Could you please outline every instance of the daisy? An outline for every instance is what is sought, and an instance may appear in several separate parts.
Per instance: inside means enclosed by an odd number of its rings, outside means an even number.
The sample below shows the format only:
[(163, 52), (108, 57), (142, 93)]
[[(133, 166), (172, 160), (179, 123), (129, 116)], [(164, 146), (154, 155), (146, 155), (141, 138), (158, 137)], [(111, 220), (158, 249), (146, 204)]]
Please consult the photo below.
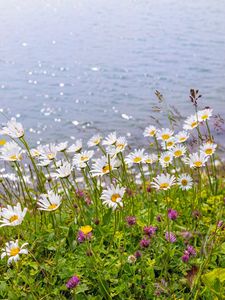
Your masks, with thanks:
[(193, 181), (190, 175), (186, 174), (182, 174), (178, 177), (177, 182), (177, 183), (182, 190), (187, 190), (191, 189), (193, 185)]
[(102, 139), (102, 136), (99, 134), (95, 135), (87, 142), (88, 147), (91, 147), (99, 145)]
[(169, 151), (167, 151), (163, 153), (160, 158), (159, 161), (162, 166), (162, 167), (166, 167), (170, 164), (172, 163), (173, 159), (173, 153)]
[(197, 117), (197, 115), (192, 115), (188, 117), (184, 122), (183, 129), (186, 130), (191, 130), (195, 128), (199, 125), (199, 121)]
[(109, 173), (111, 171), (115, 169), (117, 164), (117, 160), (114, 158), (110, 158), (110, 166), (107, 157), (103, 157), (99, 159), (96, 159), (92, 167), (91, 173), (93, 177), (98, 176), (102, 176)]
[(210, 109), (208, 108), (201, 111), (198, 111), (198, 118), (199, 122), (203, 122), (204, 121), (209, 120), (212, 115), (213, 109)]
[(15, 206), (6, 205), (8, 206), (0, 211), (0, 223), (2, 223), (0, 226), (0, 227), (7, 226), (16, 226), (21, 224), (24, 218), (27, 211), (27, 207), (22, 210), (20, 203), (16, 203), (18, 204)]
[(147, 154), (146, 153), (144, 162), (147, 164), (151, 164), (155, 163), (158, 159), (158, 156), (155, 154)]
[(151, 126), (146, 127), (143, 134), (145, 137), (152, 137), (156, 135), (157, 130), (155, 126), (149, 125)]
[(57, 209), (60, 206), (61, 202), (61, 197), (58, 195), (53, 192), (55, 191), (50, 191), (46, 194), (42, 194), (40, 197), (42, 198), (36, 203), (40, 206), (39, 210), (49, 211), (53, 211)]
[(152, 186), (157, 189), (160, 190), (166, 190), (170, 189), (171, 186), (175, 184), (176, 180), (175, 176), (174, 175), (166, 174), (160, 174), (162, 175), (157, 175), (157, 177), (153, 179), (153, 182), (151, 182)]
[(48, 167), (52, 161), (47, 159), (44, 159), (40, 161), (37, 165), (43, 167)]
[(184, 131), (179, 131), (181, 132), (178, 132), (175, 136), (177, 143), (182, 143), (184, 142), (189, 138), (190, 134), (188, 132)]
[(121, 152), (123, 152), (125, 148), (127, 145), (127, 141), (125, 137), (119, 137), (114, 145), (111, 145), (106, 148), (106, 152), (112, 156), (114, 156)]
[(133, 153), (132, 151), (125, 159), (125, 162), (130, 165), (135, 164), (137, 164), (144, 163), (145, 157), (144, 149), (135, 149)]
[(57, 152), (57, 146), (54, 144), (51, 143), (43, 146), (42, 145), (41, 154), (41, 159), (48, 160), (52, 160), (56, 158)]
[(56, 169), (56, 173), (52, 173), (51, 176), (57, 178), (65, 178), (69, 177), (73, 169), (73, 168), (69, 162), (64, 162)]
[(12, 263), (13, 261), (17, 262), (20, 259), (19, 254), (28, 254), (28, 250), (26, 249), (22, 249), (29, 243), (25, 243), (20, 247), (18, 243), (18, 240), (14, 241), (7, 242), (5, 248), (2, 249), (3, 251), (1, 255), (1, 259), (2, 259), (6, 256), (10, 257), (9, 258), (8, 261), (8, 265)]
[(165, 141), (169, 140), (172, 136), (174, 132), (168, 128), (164, 129), (163, 127), (161, 130), (158, 130), (157, 135), (157, 139)]
[(73, 143), (67, 150), (68, 153), (72, 153), (81, 151), (82, 147), (82, 140), (80, 139), (76, 141), (74, 145)]
[(205, 162), (206, 163), (208, 159), (208, 155), (207, 157), (203, 152), (198, 153), (197, 151), (196, 153), (190, 154), (189, 158), (187, 158), (184, 160), (186, 164), (189, 164), (191, 168), (199, 168), (205, 166)]
[(24, 136), (24, 130), (22, 124), (17, 122), (15, 118), (12, 118), (11, 120), (7, 122), (7, 126), (3, 127), (1, 131), (0, 129), (0, 134), (5, 135), (7, 135), (11, 137), (12, 138), (20, 138)]
[(182, 145), (176, 145), (176, 146), (172, 148), (171, 152), (172, 152), (174, 157), (177, 158), (183, 156), (186, 152), (186, 147)]
[(103, 202), (103, 204), (114, 210), (118, 207), (123, 207), (123, 204), (122, 199), (126, 189), (123, 187), (119, 187), (118, 185), (115, 187), (112, 185), (107, 188), (108, 189), (103, 191), (101, 196), (100, 198)]
[(8, 142), (1, 148), (0, 153), (0, 159), (7, 161), (20, 161), (22, 158), (22, 152), (23, 152), (20, 146), (18, 146), (18, 144), (13, 141), (12, 142)]
[(216, 150), (217, 146), (218, 145), (210, 142), (205, 143), (204, 145), (200, 146), (200, 151), (202, 151), (206, 156), (210, 156), (214, 154)]
[(105, 145), (112, 145), (116, 143), (117, 139), (117, 137), (116, 132), (113, 132), (109, 134), (105, 139), (102, 144)]
[(33, 158), (35, 158), (40, 157), (40, 156), (42, 152), (42, 146), (41, 145), (36, 148), (30, 149), (30, 153)]
[(76, 153), (74, 156), (73, 160), (73, 164), (78, 168), (85, 168), (87, 166), (87, 162), (93, 157), (94, 153), (94, 151), (92, 150), (90, 151), (83, 151), (79, 153)]
[(65, 142), (60, 143), (56, 146), (56, 150), (60, 152), (64, 152), (67, 148), (68, 146), (68, 142), (67, 141)]
[(166, 149), (164, 150), (170, 149), (175, 146), (176, 142), (176, 139), (173, 137), (170, 138), (166, 141), (162, 141), (161, 145), (163, 149)]

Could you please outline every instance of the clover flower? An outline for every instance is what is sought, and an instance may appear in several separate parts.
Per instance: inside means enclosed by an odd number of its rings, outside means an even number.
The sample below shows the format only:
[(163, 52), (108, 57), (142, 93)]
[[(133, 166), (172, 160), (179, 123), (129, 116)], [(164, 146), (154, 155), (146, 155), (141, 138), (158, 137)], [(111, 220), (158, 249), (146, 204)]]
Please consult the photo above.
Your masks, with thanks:
[(72, 276), (68, 281), (66, 284), (66, 286), (68, 289), (72, 289), (76, 287), (80, 282), (80, 280), (78, 276)]
[(170, 232), (166, 232), (165, 235), (166, 240), (171, 243), (175, 243), (176, 241), (176, 237), (174, 233)]
[(143, 248), (148, 248), (150, 243), (150, 240), (145, 238), (140, 241), (140, 246)]
[(78, 242), (82, 243), (86, 240), (90, 240), (92, 237), (92, 230), (93, 230), (91, 226), (90, 225), (87, 225), (80, 227), (80, 229), (79, 229), (77, 238)]
[(174, 220), (176, 220), (178, 216), (178, 212), (177, 211), (170, 208), (168, 210), (168, 215), (169, 219)]
[(147, 236), (152, 237), (156, 232), (158, 228), (153, 226), (145, 226), (143, 230), (144, 232)]

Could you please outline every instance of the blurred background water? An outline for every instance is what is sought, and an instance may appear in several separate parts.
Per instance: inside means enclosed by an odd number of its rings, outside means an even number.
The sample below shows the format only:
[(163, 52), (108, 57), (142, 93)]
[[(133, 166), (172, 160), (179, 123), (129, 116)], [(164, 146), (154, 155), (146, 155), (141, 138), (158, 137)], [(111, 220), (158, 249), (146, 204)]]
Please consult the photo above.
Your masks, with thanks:
[[(115, 129), (121, 134), (130, 136), (130, 140), (137, 145), (142, 143), (142, 134), (144, 127), (155, 122), (151, 116), (156, 117), (163, 125), (167, 125), (165, 114), (154, 112), (153, 106), (158, 104), (154, 93), (157, 88), (165, 97), (168, 103), (175, 106), (184, 117), (194, 112), (188, 96), (190, 88), (198, 88), (203, 96), (199, 102), (202, 107), (209, 106), (214, 108), (215, 112), (225, 116), (225, 1), (220, 0), (62, 0), (0, 0), (0, 109), (10, 117), (17, 116), (27, 129), (29, 137), (34, 141), (59, 141), (83, 137), (85, 140), (98, 131), (105, 134)], [(4, 116), (0, 116), (1, 122), (5, 122)]]

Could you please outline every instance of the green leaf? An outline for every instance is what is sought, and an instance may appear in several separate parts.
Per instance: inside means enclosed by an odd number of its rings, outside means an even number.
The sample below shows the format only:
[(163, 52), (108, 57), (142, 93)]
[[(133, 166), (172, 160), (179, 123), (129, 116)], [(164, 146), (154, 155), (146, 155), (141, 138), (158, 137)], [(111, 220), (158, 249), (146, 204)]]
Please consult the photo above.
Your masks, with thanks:
[(209, 286), (208, 285), (212, 286), (215, 280), (218, 279), (221, 283), (225, 281), (225, 268), (218, 268), (214, 269), (214, 270), (207, 273), (203, 275), (202, 274), (202, 279), (205, 284), (205, 285)]

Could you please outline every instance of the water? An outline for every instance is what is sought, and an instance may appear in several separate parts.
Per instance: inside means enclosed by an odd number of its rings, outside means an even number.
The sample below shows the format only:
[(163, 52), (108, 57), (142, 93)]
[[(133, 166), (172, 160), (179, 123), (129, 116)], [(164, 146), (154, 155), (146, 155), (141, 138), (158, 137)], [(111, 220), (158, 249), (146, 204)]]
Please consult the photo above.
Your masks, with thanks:
[[(82, 137), (86, 140), (93, 134), (99, 131), (105, 134), (115, 129), (124, 136), (128, 131), (131, 141), (142, 144), (142, 132), (145, 125), (154, 124), (153, 116), (167, 126), (164, 113), (154, 113), (153, 107), (157, 102), (154, 93), (157, 88), (163, 93), (169, 104), (176, 106), (184, 117), (194, 111), (188, 99), (189, 88), (198, 88), (203, 96), (200, 102), (202, 107), (207, 105), (214, 108), (215, 112), (225, 116), (225, 43), (224, 35), (225, 29), (225, 0), (191, 0), (187, 1), (171, 0), (75, 0), (62, 1), (58, 0), (0, 0), (0, 106), (8, 116), (17, 116), (27, 129), (29, 138), (34, 141), (43, 141), (66, 140)], [(5, 119), (0, 117), (1, 123)]]

